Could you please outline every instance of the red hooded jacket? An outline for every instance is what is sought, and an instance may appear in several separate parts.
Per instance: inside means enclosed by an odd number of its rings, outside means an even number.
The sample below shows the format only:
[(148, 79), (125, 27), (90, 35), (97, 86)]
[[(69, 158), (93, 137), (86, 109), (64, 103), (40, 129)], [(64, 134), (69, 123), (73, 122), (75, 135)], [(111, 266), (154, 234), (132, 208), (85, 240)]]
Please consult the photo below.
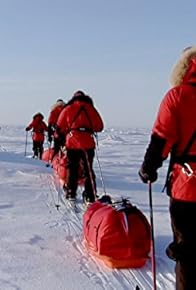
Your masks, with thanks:
[(66, 136), (65, 144), (66, 148), (71, 149), (90, 149), (95, 148), (95, 142), (93, 133), (97, 132), (101, 132), (103, 129), (103, 123), (102, 119), (100, 115), (93, 105), (91, 98), (87, 96), (81, 96), (77, 97), (73, 97), (63, 110), (60, 115), (57, 121), (57, 126), (61, 132)]
[[(176, 79), (178, 85), (173, 87), (165, 96), (161, 103), (157, 117), (153, 128), (152, 133), (157, 135), (166, 140), (162, 155), (163, 159), (166, 159), (175, 144), (175, 156), (180, 157), (187, 145), (191, 137), (196, 130), (196, 56), (190, 59), (189, 64), (184, 74), (184, 76), (179, 66), (175, 72), (177, 75), (175, 81)], [(196, 176), (196, 162), (188, 162), (194, 172), (189, 181), (186, 174), (182, 174), (182, 169), (178, 164), (174, 164), (171, 181), (171, 196), (176, 199), (180, 200), (196, 202)], [(196, 139), (190, 149), (187, 155), (196, 156)], [(182, 76), (183, 76), (178, 84), (178, 78)]]
[(61, 102), (63, 103), (58, 104), (58, 103), (53, 106), (49, 115), (48, 120), (48, 125), (54, 126), (55, 124), (56, 126), (56, 123), (60, 114), (64, 108), (65, 107), (65, 103)]
[(39, 113), (33, 117), (33, 121), (27, 126), (28, 130), (34, 129), (33, 130), (33, 132), (32, 137), (33, 141), (40, 142), (44, 142), (44, 131), (48, 131), (47, 125), (46, 124), (43, 120), (43, 115)]

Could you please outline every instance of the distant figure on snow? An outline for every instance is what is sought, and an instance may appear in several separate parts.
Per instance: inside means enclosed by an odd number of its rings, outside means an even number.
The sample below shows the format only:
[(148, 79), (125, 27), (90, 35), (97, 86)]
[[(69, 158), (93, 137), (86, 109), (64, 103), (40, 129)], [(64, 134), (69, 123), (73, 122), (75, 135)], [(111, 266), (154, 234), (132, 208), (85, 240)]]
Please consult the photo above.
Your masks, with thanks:
[(185, 49), (182, 53), (179, 60), (173, 70), (171, 77), (172, 88), (166, 94), (161, 103), (157, 117), (152, 130), (151, 139), (144, 157), (143, 163), (139, 171), (139, 175), (144, 183), (151, 182), (155, 182), (157, 178), (157, 169), (161, 167), (164, 160), (170, 155), (170, 163), (166, 183), (167, 192), (170, 197), (170, 211), (171, 223), (173, 234), (173, 240), (166, 250), (168, 257), (176, 261), (176, 290), (187, 290), (196, 289), (196, 268), (195, 264), (196, 258), (196, 46)]
[(60, 148), (60, 139), (58, 135), (56, 133), (56, 125), (58, 118), (60, 114), (64, 108), (66, 104), (62, 99), (58, 99), (54, 105), (52, 106), (48, 119), (48, 141), (50, 144), (53, 140), (54, 144), (54, 148), (53, 146), (54, 152), (50, 161), (52, 161), (53, 157), (59, 152)]
[(65, 190), (66, 192), (66, 198), (71, 199), (75, 199), (76, 195), (78, 178), (78, 170), (80, 165), (80, 161), (82, 160), (85, 178), (85, 189), (83, 193), (83, 198), (85, 202), (89, 203), (95, 201), (96, 193), (96, 185), (95, 174), (93, 168), (93, 161), (95, 152), (95, 146), (94, 133), (103, 131), (103, 121), (100, 115), (94, 106), (93, 100), (82, 91), (76, 91), (73, 96), (61, 113), (58, 119), (57, 124), (57, 129), (60, 134), (64, 136), (64, 142), (67, 152), (67, 178)]
[(44, 132), (49, 130), (45, 122), (43, 121), (44, 117), (41, 113), (38, 113), (34, 115), (33, 118), (32, 122), (27, 126), (25, 130), (28, 131), (32, 129), (33, 131), (32, 136), (33, 144), (33, 148), (32, 148), (34, 153), (33, 158), (37, 158), (41, 159), (43, 151), (43, 145), (45, 137)]

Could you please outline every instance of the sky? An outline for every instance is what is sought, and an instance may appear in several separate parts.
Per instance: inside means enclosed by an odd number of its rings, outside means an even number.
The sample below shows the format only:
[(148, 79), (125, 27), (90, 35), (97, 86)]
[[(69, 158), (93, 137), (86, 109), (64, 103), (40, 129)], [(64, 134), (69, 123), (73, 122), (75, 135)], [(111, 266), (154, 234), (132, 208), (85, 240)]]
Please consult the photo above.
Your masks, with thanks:
[[(83, 220), (85, 209), (82, 204), (82, 194), (83, 188), (78, 188), (77, 201), (77, 214), (70, 208), (65, 200), (62, 188), (59, 183), (59, 179), (55, 177), (54, 168), (46, 167), (44, 162), (28, 157), (32, 156), (32, 145), (31, 138), (29, 138), (25, 157), (24, 151), (25, 135), (20, 126), (2, 126), (0, 133), (0, 221), (1, 225), (0, 246), (0, 290), (7, 290), (93, 290), (135, 290), (137, 285), (142, 290), (152, 289), (153, 280), (151, 252), (144, 266), (137, 269), (111, 269), (85, 246), (84, 239), (84, 225)], [(137, 173), (142, 161), (143, 152), (148, 141), (149, 131), (145, 129), (117, 129), (111, 128), (99, 134), (98, 158), (93, 161), (97, 184), (97, 191), (100, 196), (104, 193), (109, 194), (115, 202), (126, 198), (144, 214), (150, 223), (150, 212), (148, 186), (142, 183)], [(153, 213), (156, 277), (157, 290), (175, 290), (175, 263), (166, 256), (165, 250), (168, 244), (172, 241), (172, 237), (169, 214), (169, 199), (166, 193), (161, 193), (168, 167), (164, 165), (159, 171), (159, 177), (156, 183), (152, 185), (152, 207)], [(135, 221), (131, 219), (131, 223), (126, 224), (126, 234), (128, 229), (131, 237), (135, 238), (132, 234), (136, 226)], [(99, 238), (103, 228), (100, 222), (97, 231), (97, 237)], [(102, 213), (97, 211), (94, 215), (103, 218)], [(112, 248), (118, 251), (118, 247), (113, 244)], [(92, 229), (93, 223), (90, 219), (89, 225)], [(108, 215), (103, 210), (104, 218)], [(141, 242), (136, 244), (141, 246)], [(106, 251), (106, 256), (110, 255)]]
[(16, 124), (25, 126), (30, 122), (33, 115), (38, 112), (42, 112), (47, 120), (51, 106), (61, 97), (66, 101), (70, 99), (76, 90), (82, 90), (92, 97), (98, 110), (104, 119), (105, 127), (117, 126), (134, 127), (152, 127), (161, 99), (169, 88), (169, 77), (172, 68), (183, 48), (195, 44), (195, 1), (167, 0), (163, 1), (129, 0), (82, 0), (0, 0), (0, 37), (1, 43), (0, 66), (0, 124)]

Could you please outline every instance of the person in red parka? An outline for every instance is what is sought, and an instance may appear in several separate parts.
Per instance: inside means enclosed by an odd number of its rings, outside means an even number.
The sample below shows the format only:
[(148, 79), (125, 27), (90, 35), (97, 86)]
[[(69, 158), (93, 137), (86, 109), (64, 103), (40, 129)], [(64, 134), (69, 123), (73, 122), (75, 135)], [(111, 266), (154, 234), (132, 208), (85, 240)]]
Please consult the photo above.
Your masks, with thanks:
[(96, 146), (95, 142), (94, 133), (103, 131), (103, 121), (100, 115), (94, 106), (92, 98), (88, 96), (82, 91), (76, 91), (73, 96), (61, 113), (57, 121), (57, 130), (59, 134), (65, 136), (65, 144), (67, 152), (67, 169), (66, 194), (66, 198), (71, 199), (75, 199), (76, 195), (78, 178), (78, 172), (81, 160), (82, 160), (85, 178), (85, 189), (83, 193), (83, 198), (85, 202), (94, 202), (96, 195), (96, 181), (95, 174), (93, 168), (93, 163), (95, 147)]
[(53, 158), (59, 151), (60, 149), (59, 135), (58, 137), (55, 133), (57, 120), (61, 112), (64, 108), (66, 104), (62, 99), (58, 99), (56, 103), (52, 106), (48, 119), (48, 142), (51, 143), (53, 139), (54, 143), (54, 152), (51, 158), (51, 162)]
[(139, 171), (139, 175), (144, 183), (151, 182), (155, 182), (158, 176), (157, 169), (161, 167), (164, 160), (170, 155), (170, 163), (166, 182), (167, 192), (170, 197), (170, 209), (171, 225), (173, 233), (173, 240), (166, 249), (166, 253), (168, 257), (176, 261), (176, 290), (187, 290), (196, 289), (196, 269), (195, 265), (196, 261), (196, 46), (184, 50), (174, 68), (171, 77), (172, 88), (167, 92), (160, 105), (159, 111), (152, 130), (151, 140), (146, 151), (142, 165)]
[(45, 122), (43, 121), (44, 117), (41, 113), (34, 114), (32, 122), (27, 126), (25, 130), (28, 131), (32, 129), (33, 131), (32, 135), (33, 145), (33, 151), (34, 153), (33, 158), (37, 158), (41, 159), (43, 151), (43, 145), (45, 137), (44, 134), (45, 131), (48, 131), (48, 128)]

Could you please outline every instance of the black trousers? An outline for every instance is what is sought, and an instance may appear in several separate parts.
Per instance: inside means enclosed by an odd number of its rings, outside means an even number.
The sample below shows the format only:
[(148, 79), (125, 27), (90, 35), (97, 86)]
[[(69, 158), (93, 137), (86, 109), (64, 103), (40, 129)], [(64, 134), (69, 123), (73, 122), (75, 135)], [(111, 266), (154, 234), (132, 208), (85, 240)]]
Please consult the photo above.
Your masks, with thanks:
[(33, 146), (34, 158), (35, 156), (38, 157), (40, 159), (41, 159), (43, 151), (43, 142), (33, 141)]
[(171, 199), (170, 202), (170, 208), (171, 224), (173, 232), (174, 240), (173, 245), (174, 243), (174, 249), (176, 256), (176, 290), (196, 290), (196, 202), (184, 202)]
[(75, 196), (76, 194), (78, 183), (78, 176), (80, 166), (81, 168), (81, 164), (82, 162), (82, 167), (84, 179), (85, 196), (91, 198), (89, 199), (94, 200), (96, 192), (96, 179), (95, 174), (93, 169), (94, 149), (83, 150), (79, 150), (67, 149), (67, 183), (67, 187), (69, 191), (72, 196)]

